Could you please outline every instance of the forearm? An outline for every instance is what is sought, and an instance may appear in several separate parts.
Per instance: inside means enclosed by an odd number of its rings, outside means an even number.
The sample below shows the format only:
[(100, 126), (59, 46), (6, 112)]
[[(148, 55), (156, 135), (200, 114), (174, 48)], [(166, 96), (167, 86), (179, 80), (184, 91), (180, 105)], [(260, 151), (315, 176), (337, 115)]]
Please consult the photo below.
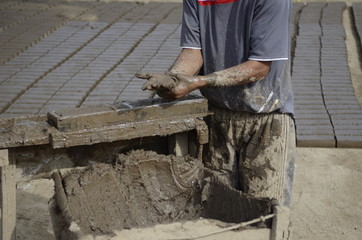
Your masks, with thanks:
[(226, 69), (209, 74), (205, 76), (200, 76), (198, 80), (201, 87), (223, 87), (239, 85), (244, 85), (250, 83), (259, 81), (265, 78), (265, 76), (269, 73), (270, 69), (271, 62), (248, 61), (239, 65)]
[(182, 74), (191, 75), (193, 76), (197, 74), (201, 68), (203, 64), (203, 59), (202, 55), (201, 50), (197, 49), (182, 49), (177, 59), (173, 65), (169, 70), (169, 72), (176, 75), (177, 74)]

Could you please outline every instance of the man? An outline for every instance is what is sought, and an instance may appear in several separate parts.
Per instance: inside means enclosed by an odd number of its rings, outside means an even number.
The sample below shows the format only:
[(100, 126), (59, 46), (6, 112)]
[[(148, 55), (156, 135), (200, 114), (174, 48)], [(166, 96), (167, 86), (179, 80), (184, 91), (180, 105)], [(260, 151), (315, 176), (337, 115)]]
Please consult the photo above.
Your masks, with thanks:
[(295, 131), (293, 117), (293, 103), (288, 60), (289, 54), (289, 18), (291, 6), (291, 0), (184, 0), (183, 19), (181, 37), (181, 53), (171, 69), (164, 74), (139, 73), (138, 77), (148, 79), (142, 89), (155, 90), (160, 96), (170, 99), (177, 99), (197, 89), (206, 97), (214, 114), (210, 121), (210, 144), (206, 166), (213, 169), (233, 187), (253, 196), (275, 198), (281, 205), (290, 206), (294, 167)]

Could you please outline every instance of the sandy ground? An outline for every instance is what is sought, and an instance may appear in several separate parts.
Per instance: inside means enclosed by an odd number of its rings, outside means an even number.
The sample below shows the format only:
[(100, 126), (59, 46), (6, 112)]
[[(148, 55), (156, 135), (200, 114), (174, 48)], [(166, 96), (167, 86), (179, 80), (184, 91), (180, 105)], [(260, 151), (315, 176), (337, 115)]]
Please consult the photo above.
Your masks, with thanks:
[(297, 165), (294, 189), (293, 203), (291, 208), (292, 216), (292, 240), (303, 239), (317, 240), (328, 239), (330, 240), (335, 239), (357, 240), (362, 239), (362, 181), (362, 168), (361, 159), (362, 149), (339, 149), (297, 148)]

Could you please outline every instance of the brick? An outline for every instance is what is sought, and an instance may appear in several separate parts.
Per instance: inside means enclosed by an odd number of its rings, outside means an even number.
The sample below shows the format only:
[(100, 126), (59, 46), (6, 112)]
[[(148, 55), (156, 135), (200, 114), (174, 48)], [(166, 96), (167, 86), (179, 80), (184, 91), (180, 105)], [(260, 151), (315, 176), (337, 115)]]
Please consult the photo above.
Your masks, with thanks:
[(326, 109), (324, 105), (322, 104), (317, 105), (313, 104), (299, 104), (296, 100), (294, 106), (296, 110), (315, 110), (326, 111)]
[(362, 148), (362, 136), (345, 136), (341, 135), (343, 136), (337, 136), (337, 147), (340, 148)]
[(362, 120), (362, 112), (358, 113), (356, 113), (352, 114), (354, 113), (346, 114), (335, 114), (331, 115), (331, 117), (333, 121), (336, 120), (347, 120), (351, 119), (358, 120)]
[(328, 109), (328, 111), (331, 116), (335, 115), (346, 114), (362, 114), (362, 111), (361, 110), (357, 108), (358, 109), (347, 109), (344, 108), (340, 109)]
[(332, 118), (333, 124), (334, 125), (345, 125), (362, 126), (362, 121), (361, 117), (360, 119), (340, 119)]
[(356, 102), (357, 100), (355, 96), (353, 95), (324, 95), (324, 98), (327, 104), (329, 104), (330, 101), (339, 101), (346, 102), (344, 101), (352, 102)]
[(343, 99), (335, 100), (325, 99), (325, 103), (327, 106), (334, 105), (358, 105), (357, 99), (355, 98), (351, 98), (347, 99)]
[(323, 125), (331, 125), (331, 123), (329, 119), (296, 119), (296, 123), (298, 127), (299, 123), (301, 125), (312, 125), (310, 126), (318, 125), (316, 126)]
[(328, 129), (298, 129), (297, 127), (297, 134), (300, 135), (334, 135), (334, 132), (332, 128)]
[(362, 129), (353, 129), (355, 130), (349, 129), (336, 129), (335, 132), (336, 136), (362, 136)]
[(327, 147), (334, 148), (336, 145), (336, 141), (334, 136), (332, 135), (297, 135), (297, 146), (300, 147)]
[(302, 94), (300, 91), (299, 93), (294, 95), (295, 102), (296, 101), (298, 101), (311, 100), (315, 101), (319, 103), (323, 103), (323, 99), (322, 95), (317, 93), (311, 94), (306, 93)]
[(296, 113), (295, 116), (296, 119), (298, 120), (302, 120), (306, 119), (304, 120), (313, 119), (324, 119), (329, 120), (329, 116), (326, 112), (322, 113), (324, 112), (320, 112), (318, 113), (308, 113), (300, 114)]

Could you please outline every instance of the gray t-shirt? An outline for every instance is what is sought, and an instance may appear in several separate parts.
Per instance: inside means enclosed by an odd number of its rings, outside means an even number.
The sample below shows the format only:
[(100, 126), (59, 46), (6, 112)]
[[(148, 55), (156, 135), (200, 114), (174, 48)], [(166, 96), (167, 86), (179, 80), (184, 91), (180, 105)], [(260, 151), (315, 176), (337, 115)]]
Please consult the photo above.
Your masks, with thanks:
[(262, 113), (274, 112), (293, 113), (293, 100), (290, 77), (289, 50), (289, 22), (292, 0), (183, 0), (183, 19), (181, 35), (181, 48), (201, 49), (204, 63), (201, 74), (207, 74), (241, 64), (247, 60), (272, 61), (271, 69), (266, 78), (260, 81), (242, 86), (236, 86), (220, 88), (205, 88), (200, 91), (209, 101), (212, 105), (236, 111), (242, 111)]

